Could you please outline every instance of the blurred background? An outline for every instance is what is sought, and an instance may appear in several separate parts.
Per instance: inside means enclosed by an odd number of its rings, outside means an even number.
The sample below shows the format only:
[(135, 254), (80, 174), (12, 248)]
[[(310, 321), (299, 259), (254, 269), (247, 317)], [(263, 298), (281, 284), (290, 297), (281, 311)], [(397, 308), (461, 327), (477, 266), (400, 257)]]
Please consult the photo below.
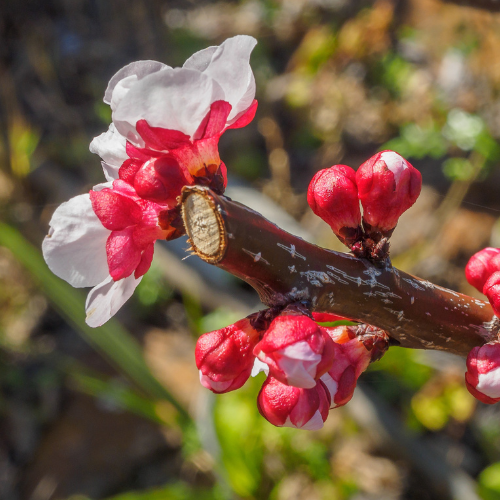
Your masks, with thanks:
[(355, 168), (380, 149), (394, 149), (411, 161), (423, 174), (424, 187), (418, 203), (401, 219), (392, 241), (393, 265), (439, 284), (474, 296), (462, 272), (469, 257), (483, 246), (500, 246), (500, 14), (433, 0), (254, 0), (206, 2), (175, 0), (1, 0), (0, 17), (0, 500), (117, 500), (264, 499), (283, 500), (500, 499), (500, 409), (476, 402), (463, 386), (464, 360), (443, 353), (394, 348), (364, 374), (355, 396), (346, 407), (332, 411), (323, 429), (317, 433), (275, 428), (260, 417), (254, 402), (263, 378), (262, 374), (234, 393), (215, 396), (200, 386), (193, 353), (198, 334), (227, 325), (261, 306), (253, 290), (193, 256), (185, 261), (186, 240), (156, 246), (154, 264), (132, 298), (114, 319), (95, 331), (84, 325), (84, 294), (49, 273), (39, 249), (53, 211), (61, 203), (103, 181), (99, 158), (88, 151), (89, 141), (109, 127), (110, 109), (101, 101), (109, 78), (123, 65), (138, 59), (155, 59), (176, 67), (196, 51), (243, 32), (259, 39), (251, 61), (256, 78), (259, 107), (255, 120), (244, 129), (226, 132), (220, 143), (221, 157), (230, 170), (228, 195), (254, 207), (287, 230), (329, 248), (343, 250), (326, 225), (308, 209), (304, 192), (315, 171), (341, 162)]

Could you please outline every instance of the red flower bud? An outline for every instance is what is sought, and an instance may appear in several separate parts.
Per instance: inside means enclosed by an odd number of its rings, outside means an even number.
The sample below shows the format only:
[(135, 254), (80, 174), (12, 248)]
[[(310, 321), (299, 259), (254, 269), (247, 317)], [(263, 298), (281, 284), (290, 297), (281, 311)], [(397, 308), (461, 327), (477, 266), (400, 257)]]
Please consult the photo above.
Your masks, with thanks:
[(489, 277), (494, 273), (500, 270), (500, 249), (488, 247), (478, 252), (471, 257), (465, 269), (466, 280), (479, 291), (482, 292), (485, 284)]
[(414, 204), (420, 193), (422, 181), (420, 172), (398, 154), (392, 151), (384, 151), (375, 155), (360, 166), (356, 173), (356, 181), (358, 188), (359, 196), (363, 209), (363, 223), (368, 234), (379, 232), (388, 237), (397, 224), (399, 217)]
[(493, 404), (500, 401), (500, 344), (497, 342), (492, 342), (472, 349), (469, 354), (466, 361), (467, 369), (465, 376), (466, 385), (469, 391), (474, 397), (483, 402), (489, 404)]
[(333, 231), (342, 242), (350, 246), (362, 236), (361, 226), (361, 216), (358, 197), (358, 190), (356, 184), (356, 175), (353, 169), (344, 165), (335, 165), (330, 168), (319, 171), (313, 178), (308, 189), (307, 200), (313, 212), (329, 224)]
[(314, 388), (317, 381), (331, 366), (333, 361), (333, 342), (325, 332), (311, 319), (304, 315), (297, 315), (289, 314), (276, 317), (271, 323), (269, 328), (255, 348), (254, 353), (260, 360), (269, 366), (270, 375), (285, 384), (303, 388)]
[(327, 332), (334, 342), (335, 350), (334, 363), (331, 369), (321, 377), (321, 381), (324, 382), (331, 396), (331, 408), (333, 408), (345, 405), (352, 397), (360, 374), (365, 371), (372, 359), (372, 354), (364, 345), (361, 339), (353, 335), (352, 331), (348, 328), (344, 326), (330, 328), (322, 328)]
[(312, 388), (308, 389), (292, 387), (283, 383), (269, 376), (262, 387), (257, 399), (258, 408), (261, 415), (274, 425), (280, 427), (292, 427), (307, 430), (317, 430), (323, 427), (328, 415), (330, 400), (324, 384), (320, 381)]
[(259, 333), (251, 327), (249, 319), (246, 318), (224, 328), (202, 335), (197, 342), (195, 352), (196, 364), (199, 370), (201, 384), (215, 393), (224, 393), (240, 388), (250, 376), (254, 361), (253, 350), (259, 339)]
[(483, 292), (487, 297), (493, 309), (494, 313), (498, 316), (500, 316), (500, 271), (492, 273), (484, 285)]

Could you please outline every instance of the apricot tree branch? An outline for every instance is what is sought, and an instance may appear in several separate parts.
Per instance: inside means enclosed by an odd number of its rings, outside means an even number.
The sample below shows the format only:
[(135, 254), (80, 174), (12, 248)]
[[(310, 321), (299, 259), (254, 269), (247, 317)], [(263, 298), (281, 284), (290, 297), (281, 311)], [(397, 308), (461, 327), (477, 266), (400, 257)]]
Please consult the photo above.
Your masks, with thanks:
[(193, 250), (200, 258), (229, 272), (249, 283), (258, 293), (262, 302), (269, 307), (280, 307), (296, 301), (306, 301), (312, 311), (329, 312), (378, 327), (387, 331), (393, 340), (403, 347), (445, 350), (465, 357), (475, 345), (480, 345), (496, 337), (499, 325), (488, 303), (444, 288), (402, 272), (388, 264), (378, 267), (367, 260), (321, 248), (288, 233), (247, 207), (202, 187), (184, 187), (182, 198), (183, 219)]

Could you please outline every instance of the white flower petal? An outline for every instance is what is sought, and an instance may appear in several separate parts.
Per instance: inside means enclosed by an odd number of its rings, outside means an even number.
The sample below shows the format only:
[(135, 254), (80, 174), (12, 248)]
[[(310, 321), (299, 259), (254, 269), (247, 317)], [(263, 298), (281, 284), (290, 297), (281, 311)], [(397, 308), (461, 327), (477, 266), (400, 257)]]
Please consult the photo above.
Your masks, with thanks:
[(103, 164), (103, 167), (107, 180), (113, 180), (118, 178), (118, 171), (123, 162), (129, 158), (126, 152), (126, 138), (117, 131), (113, 123), (109, 127), (108, 131), (94, 138), (90, 144), (89, 148), (91, 152), (99, 155), (104, 161), (107, 166), (106, 168)]
[(97, 327), (102, 325), (115, 315), (125, 302), (129, 299), (140, 282), (142, 278), (135, 279), (133, 275), (116, 282), (109, 276), (92, 289), (87, 296), (86, 305), (86, 323), (92, 327)]
[[(120, 170), (115, 167), (110, 165), (103, 161), (101, 161), (101, 165), (103, 170), (104, 175), (107, 181), (113, 181), (119, 178), (119, 171)], [(98, 190), (95, 187), (94, 185), (94, 189), (94, 190)]]
[(399, 181), (404, 170), (408, 169), (407, 163), (403, 157), (393, 151), (386, 151), (381, 154), (380, 158), (386, 163), (388, 169), (393, 173), (395, 181), (396, 187), (399, 185)]
[(219, 47), (217, 46), (211, 46), (207, 48), (197, 52), (185, 61), (183, 68), (193, 69), (197, 70), (201, 72), (205, 71), (211, 62), (213, 54), (216, 52)]
[(282, 427), (287, 427), (300, 429), (305, 430), (310, 430), (312, 431), (321, 429), (324, 425), (324, 421), (318, 409), (315, 413), (310, 420), (301, 426), (293, 424), (289, 415)]
[(211, 104), (215, 101), (225, 99), (224, 92), (218, 83), (208, 76), (195, 70), (183, 68), (176, 69), (166, 69), (148, 76), (136, 84), (123, 99), (113, 114), (113, 120), (118, 131), (128, 139), (132, 141), (137, 141), (135, 127), (138, 120), (145, 119), (150, 126), (176, 130), (192, 136), (208, 112)]
[(110, 231), (104, 228), (92, 209), (89, 194), (84, 194), (75, 197), (59, 206), (54, 213), (50, 222), (50, 229), (42, 244), (43, 255), (52, 272), (75, 287), (84, 287), (93, 286), (102, 281), (109, 273), (105, 247)]
[[(225, 93), (225, 100), (231, 104), (232, 109), (228, 119), (230, 124), (235, 117), (250, 106), (255, 96), (255, 82), (252, 70), (249, 63), (250, 55), (257, 42), (253, 37), (240, 35), (228, 39), (219, 46), (213, 53), (210, 61), (203, 73), (210, 76), (219, 83)], [(203, 67), (210, 52), (203, 51), (192, 56), (193, 61), (188, 64), (198, 68)], [(205, 51), (213, 49), (211, 47)]]
[(107, 188), (112, 188), (112, 184), (113, 185), (112, 181), (106, 181), (108, 182), (98, 184), (94, 186), (93, 186), (92, 190), (97, 192)]
[(332, 378), (330, 374), (326, 373), (320, 377), (320, 380), (324, 383), (330, 394), (331, 398), (331, 404), (330, 408), (332, 408), (336, 407), (336, 405), (334, 401), (335, 395), (337, 394), (338, 388), (338, 382)]
[(478, 375), (478, 383), (476, 389), (480, 392), (491, 398), (500, 398), (500, 366), (491, 370), (486, 373)]
[(264, 372), (267, 377), (269, 374), (269, 366), (258, 358), (256, 357), (252, 368), (251, 375), (252, 377), (256, 377), (259, 373)]
[(214, 381), (207, 376), (203, 374), (200, 369), (199, 374), (200, 382), (202, 386), (210, 390), (214, 390), (216, 392), (222, 392), (229, 388), (233, 382), (232, 380), (219, 382)]
[(110, 80), (105, 93), (104, 102), (111, 105), (113, 111), (129, 89), (138, 81), (148, 75), (169, 67), (169, 66), (159, 62), (150, 60), (144, 60), (131, 63), (119, 70)]
[(323, 427), (324, 423), (321, 413), (317, 410), (311, 419), (303, 425), (303, 426), (299, 428), (303, 430), (308, 430), (312, 431), (321, 429)]
[(307, 341), (301, 341), (290, 345), (285, 348), (278, 351), (277, 364), (286, 376), (288, 385), (301, 388), (311, 388), (315, 387), (316, 383), (315, 379), (317, 366), (321, 360), (321, 355), (313, 352)]

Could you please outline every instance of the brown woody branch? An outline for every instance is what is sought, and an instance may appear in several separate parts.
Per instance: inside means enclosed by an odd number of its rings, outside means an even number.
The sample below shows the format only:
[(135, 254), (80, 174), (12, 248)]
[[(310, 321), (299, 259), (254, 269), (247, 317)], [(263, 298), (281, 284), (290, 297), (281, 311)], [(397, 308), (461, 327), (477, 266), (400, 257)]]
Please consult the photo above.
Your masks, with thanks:
[(219, 196), (208, 189), (195, 186), (184, 189), (182, 199), (183, 219), (193, 250), (200, 258), (229, 272), (249, 283), (258, 293), (262, 302), (269, 307), (283, 306), (296, 301), (305, 301), (314, 312), (329, 312), (375, 326), (387, 331), (393, 339), (403, 347), (425, 349), (439, 349), (466, 356), (472, 348), (496, 337), (499, 326), (488, 303), (438, 286), (400, 271), (388, 265), (378, 267), (367, 260), (320, 248), (286, 232), (252, 210), (223, 196)]

